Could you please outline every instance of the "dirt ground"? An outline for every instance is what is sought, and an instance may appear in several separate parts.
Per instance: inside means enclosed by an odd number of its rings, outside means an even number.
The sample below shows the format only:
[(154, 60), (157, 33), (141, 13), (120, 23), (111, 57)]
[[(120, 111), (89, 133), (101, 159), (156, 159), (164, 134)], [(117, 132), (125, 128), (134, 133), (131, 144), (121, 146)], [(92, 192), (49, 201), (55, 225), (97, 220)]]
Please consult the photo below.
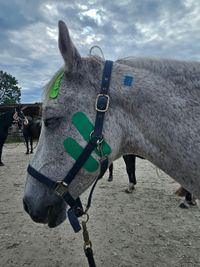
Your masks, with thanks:
[[(91, 208), (89, 212), (90, 216), (88, 228), (93, 247), (97, 267), (131, 267), (135, 266), (146, 267), (195, 267), (200, 266), (200, 213), (199, 205), (184, 211), (178, 207), (180, 200), (173, 194), (178, 186), (173, 180), (146, 160), (137, 159), (137, 176), (138, 182), (134, 194), (126, 194), (124, 190), (128, 181), (123, 160), (119, 159), (114, 165), (114, 182), (107, 182), (108, 172), (99, 183), (95, 192)], [(24, 154), (26, 148), (22, 145), (7, 145), (3, 152), (3, 159), (6, 166), (0, 168), (0, 266), (4, 267), (19, 266), (44, 267), (81, 267), (88, 266), (83, 250), (82, 232), (75, 235), (67, 221), (55, 229), (50, 229), (46, 226), (34, 223), (23, 210), (22, 203), (22, 197), (27, 165), (31, 157)], [(88, 191), (83, 197), (85, 203)]]

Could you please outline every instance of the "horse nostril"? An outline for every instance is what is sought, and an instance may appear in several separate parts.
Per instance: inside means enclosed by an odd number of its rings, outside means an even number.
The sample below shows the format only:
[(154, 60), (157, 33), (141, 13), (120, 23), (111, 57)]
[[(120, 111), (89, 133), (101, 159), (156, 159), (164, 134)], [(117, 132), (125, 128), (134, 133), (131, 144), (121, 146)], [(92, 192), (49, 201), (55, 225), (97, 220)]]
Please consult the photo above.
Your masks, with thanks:
[(39, 206), (34, 206), (34, 204), (32, 204), (31, 199), (27, 198), (29, 197), (24, 197), (23, 200), (23, 205), (24, 209), (29, 215), (32, 219), (34, 221), (38, 223), (46, 223), (48, 218), (49, 207), (47, 206), (43, 206), (37, 207)]

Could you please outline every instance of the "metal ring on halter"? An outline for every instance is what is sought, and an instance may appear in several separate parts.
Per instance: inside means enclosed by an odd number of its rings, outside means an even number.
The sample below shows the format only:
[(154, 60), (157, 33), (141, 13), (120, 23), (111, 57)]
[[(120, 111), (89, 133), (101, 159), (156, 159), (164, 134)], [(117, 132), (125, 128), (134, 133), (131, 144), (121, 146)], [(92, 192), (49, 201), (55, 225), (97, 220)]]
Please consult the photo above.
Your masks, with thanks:
[(88, 211), (85, 211), (82, 216), (84, 216), (85, 214), (86, 218), (84, 222), (84, 220), (82, 221), (86, 224), (89, 220), (89, 216), (87, 212)]
[[(104, 141), (104, 139), (103, 134), (101, 138), (102, 139), (98, 138), (96, 144), (99, 145)], [(94, 134), (94, 129), (90, 134), (90, 139), (91, 141), (93, 137), (92, 136), (93, 132)]]

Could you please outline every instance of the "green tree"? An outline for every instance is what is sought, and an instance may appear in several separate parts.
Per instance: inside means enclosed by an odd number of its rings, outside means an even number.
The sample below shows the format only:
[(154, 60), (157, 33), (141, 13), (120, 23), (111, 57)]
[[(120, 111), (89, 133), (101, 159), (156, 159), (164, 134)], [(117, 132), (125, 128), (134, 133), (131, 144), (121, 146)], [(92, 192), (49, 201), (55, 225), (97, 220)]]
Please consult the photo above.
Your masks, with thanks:
[(1, 71), (0, 72), (0, 104), (11, 104), (20, 103), (21, 92), (21, 88), (17, 86), (18, 82), (15, 77), (5, 72)]

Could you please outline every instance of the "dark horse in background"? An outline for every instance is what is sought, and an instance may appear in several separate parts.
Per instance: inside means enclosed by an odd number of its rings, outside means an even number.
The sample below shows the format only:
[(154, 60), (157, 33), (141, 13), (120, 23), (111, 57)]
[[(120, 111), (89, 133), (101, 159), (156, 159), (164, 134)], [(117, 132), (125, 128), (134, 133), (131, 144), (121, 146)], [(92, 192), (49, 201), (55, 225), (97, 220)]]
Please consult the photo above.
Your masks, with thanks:
[[(128, 175), (129, 182), (129, 186), (125, 190), (126, 193), (132, 193), (135, 188), (136, 182), (137, 184), (136, 175), (136, 158), (137, 156), (133, 154), (129, 154), (127, 155), (123, 155), (123, 157), (126, 167), (126, 171)], [(180, 197), (184, 197), (184, 198), (183, 202), (182, 200), (179, 206), (181, 208), (189, 208), (187, 207), (196, 205), (196, 203), (195, 199), (190, 192), (185, 189), (182, 187), (180, 187), (175, 193), (176, 195)], [(109, 167), (109, 176), (108, 180), (109, 182), (113, 180), (113, 163), (111, 163), (111, 164)], [(140, 157), (139, 158), (143, 159), (145, 158)]]
[(31, 147), (31, 154), (33, 151), (33, 138), (39, 138), (41, 128), (41, 124), (40, 120), (34, 122), (32, 118), (28, 116), (26, 118), (20, 107), (15, 108), (17, 109), (13, 109), (4, 113), (0, 115), (0, 166), (4, 166), (4, 164), (2, 161), (2, 154), (3, 146), (7, 138), (8, 134), (8, 130), (14, 122), (17, 122), (20, 130), (22, 128), (24, 138), (26, 143), (27, 149), (26, 153), (28, 154), (29, 152), (29, 146), (28, 142), (30, 139)]
[(17, 109), (13, 109), (10, 111), (8, 111), (0, 115), (0, 166), (4, 166), (3, 162), (2, 161), (2, 154), (3, 146), (7, 138), (8, 134), (8, 130), (10, 126), (11, 126), (14, 121), (18, 122), (18, 126), (20, 127), (21, 123), (25, 118), (24, 114), (23, 113), (19, 107), (15, 108)]
[[(137, 182), (136, 179), (136, 156), (132, 154), (128, 154), (130, 155), (124, 155), (123, 157), (126, 167), (127, 175), (128, 173), (129, 184), (128, 188), (124, 191), (127, 193), (132, 193), (132, 192), (134, 189)], [(109, 167), (109, 176), (108, 180), (109, 182), (113, 180), (113, 163), (111, 163), (111, 165)]]
[[(22, 129), (22, 130), (26, 145), (26, 154), (33, 153), (33, 139), (38, 139), (40, 134), (41, 128), (41, 124), (40, 120), (34, 121), (32, 117), (30, 116), (26, 116), (26, 119), (23, 124)], [(29, 140), (30, 142), (30, 150), (29, 147)]]

